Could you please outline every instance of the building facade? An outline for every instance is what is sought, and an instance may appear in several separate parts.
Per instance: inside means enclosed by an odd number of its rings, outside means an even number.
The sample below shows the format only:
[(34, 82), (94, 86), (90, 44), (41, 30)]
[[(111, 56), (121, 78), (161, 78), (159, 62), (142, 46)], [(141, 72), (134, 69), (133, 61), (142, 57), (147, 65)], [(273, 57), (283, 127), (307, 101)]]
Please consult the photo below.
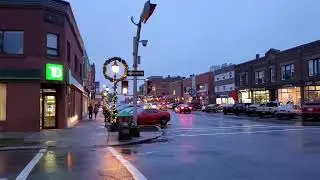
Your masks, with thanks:
[(82, 40), (70, 5), (68, 2), (57, 0), (31, 0), (27, 1), (21, 0), (13, 1), (0, 1), (0, 43), (0, 89), (0, 131), (38, 131), (42, 129), (59, 128), (63, 128), (70, 127), (74, 124), (82, 117), (83, 111), (83, 99), (84, 89), (83, 85), (84, 57), (85, 48)]
[(219, 69), (218, 67), (213, 73), (214, 75), (214, 85), (215, 99), (215, 103), (218, 104), (234, 104), (235, 102), (233, 95), (233, 94), (235, 91), (235, 76), (234, 65), (228, 65), (230, 66), (223, 67)]
[(147, 93), (147, 96), (153, 96), (159, 98), (169, 98), (170, 93), (169, 91), (170, 83), (183, 79), (183, 77), (177, 76), (173, 77), (169, 76), (165, 77), (159, 76), (152, 76), (147, 78), (147, 86), (149, 89)]
[(201, 105), (205, 105), (210, 104), (214, 102), (214, 80), (213, 73), (211, 72), (204, 72), (206, 73), (199, 74), (195, 76), (195, 82), (196, 98)]
[(307, 102), (314, 101), (319, 101), (320, 85), (320, 78), (318, 74), (318, 70), (320, 66), (318, 62), (320, 58), (320, 41), (315, 41), (310, 43), (282, 51), (274, 49), (270, 49), (263, 58), (258, 56), (255, 59), (235, 66), (236, 78), (236, 84), (239, 94), (239, 102), (262, 103), (276, 100), (283, 103), (291, 102), (295, 104), (302, 105)]
[(184, 100), (183, 93), (184, 95), (182, 83), (183, 80), (179, 80), (177, 81), (171, 82), (169, 85), (169, 94), (172, 100), (172, 102), (183, 102)]
[(88, 77), (87, 85), (91, 100), (92, 99), (94, 99), (96, 94), (95, 93), (95, 79), (96, 75), (95, 64), (93, 63), (89, 66)]

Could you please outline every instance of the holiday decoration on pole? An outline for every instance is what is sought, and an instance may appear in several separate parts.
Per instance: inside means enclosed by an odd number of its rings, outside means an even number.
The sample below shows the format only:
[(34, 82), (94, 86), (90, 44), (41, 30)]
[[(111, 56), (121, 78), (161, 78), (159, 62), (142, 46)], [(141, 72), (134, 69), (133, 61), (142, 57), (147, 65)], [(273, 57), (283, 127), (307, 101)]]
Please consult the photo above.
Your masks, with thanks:
[[(128, 71), (128, 66), (125, 60), (124, 60), (119, 57), (112, 57), (105, 61), (103, 68), (103, 73), (106, 79), (113, 83), (114, 85), (114, 91), (112, 99), (113, 105), (110, 110), (111, 111), (111, 115), (110, 120), (111, 118), (111, 123), (114, 124), (116, 123), (117, 116), (118, 114), (116, 106), (118, 98), (117, 95), (117, 88), (118, 82), (119, 82), (126, 79)], [(117, 79), (117, 74), (118, 74), (120, 69), (120, 65), (122, 65), (124, 69), (123, 74), (118, 77)], [(108, 65), (111, 65), (111, 71), (113, 72), (113, 76), (111, 76), (107, 73), (109, 73)]]
[[(128, 71), (129, 67), (128, 69), (128, 63), (127, 65), (126, 61), (119, 57), (113, 57), (109, 58), (109, 59), (105, 61), (103, 68), (103, 73), (105, 78), (110, 81), (113, 82), (115, 81), (118, 82), (126, 79)], [(110, 65), (115, 62), (119, 64), (122, 64), (124, 68), (124, 72), (122, 76), (121, 75), (118, 79), (116, 78), (115, 80), (113, 76), (109, 76), (108, 73), (108, 65)]]

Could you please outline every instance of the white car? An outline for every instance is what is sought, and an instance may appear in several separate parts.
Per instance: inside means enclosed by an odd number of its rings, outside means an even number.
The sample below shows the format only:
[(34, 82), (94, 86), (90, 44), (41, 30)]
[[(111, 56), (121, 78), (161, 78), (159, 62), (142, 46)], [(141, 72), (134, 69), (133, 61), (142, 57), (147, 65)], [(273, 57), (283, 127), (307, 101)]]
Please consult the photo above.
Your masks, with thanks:
[(288, 105), (283, 105), (278, 107), (277, 110), (276, 115), (278, 119), (282, 118), (283, 117), (294, 118), (298, 115), (301, 115), (302, 114), (301, 107), (297, 105), (290, 104)]
[(257, 115), (258, 113), (260, 117), (263, 117), (265, 115), (270, 115), (275, 116), (275, 115), (277, 111), (277, 109), (280, 105), (280, 103), (276, 101), (271, 101), (267, 103), (263, 106), (260, 106), (256, 108)]

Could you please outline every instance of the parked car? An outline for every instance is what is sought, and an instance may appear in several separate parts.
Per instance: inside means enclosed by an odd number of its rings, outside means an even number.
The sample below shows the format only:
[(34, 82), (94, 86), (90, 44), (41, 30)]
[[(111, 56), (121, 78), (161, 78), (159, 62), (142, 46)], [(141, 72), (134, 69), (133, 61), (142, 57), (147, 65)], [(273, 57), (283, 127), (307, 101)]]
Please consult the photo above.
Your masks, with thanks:
[(175, 103), (172, 105), (172, 109), (174, 109), (180, 105), (180, 104), (184, 104), (182, 103)]
[(234, 113), (234, 110), (235, 104), (230, 104), (228, 105), (224, 105), (223, 108), (223, 112), (225, 115), (230, 113)]
[(163, 111), (167, 111), (167, 104), (163, 103), (161, 103), (158, 105), (158, 109)]
[[(170, 120), (170, 113), (165, 111), (162, 111), (154, 108), (142, 109), (144, 108), (139, 108), (138, 111), (137, 121), (138, 125), (158, 125), (158, 124), (162, 127), (160, 128), (164, 128)], [(117, 118), (117, 123), (127, 123), (132, 124), (133, 118), (133, 108), (126, 108), (119, 112), (119, 114)]]
[(234, 109), (234, 114), (237, 115), (242, 114), (247, 112), (246, 109), (247, 111), (247, 107), (251, 104), (249, 103), (237, 103), (239, 104), (235, 104)]
[(173, 107), (174, 103), (171, 103), (167, 104), (167, 109), (173, 109)]
[(302, 117), (303, 121), (305, 121), (309, 119), (310, 118), (316, 118), (316, 119), (320, 117), (320, 102), (314, 102), (312, 103), (307, 103), (303, 106), (302, 107)]
[(151, 103), (148, 103), (144, 104), (143, 108), (146, 109), (156, 109), (159, 107), (155, 104)]
[(178, 113), (191, 113), (192, 109), (192, 107), (187, 104), (181, 104), (175, 108), (175, 112)]
[(291, 119), (296, 117), (297, 115), (301, 115), (301, 107), (297, 105), (290, 104), (288, 105), (282, 105), (277, 108), (276, 115), (277, 118), (280, 119), (283, 117), (286, 117)]
[(203, 112), (214, 112), (215, 113), (219, 111), (219, 109), (220, 105), (216, 104), (208, 104), (210, 105), (203, 106), (202, 109)]
[(257, 113), (257, 108), (259, 107), (263, 107), (266, 105), (264, 104), (252, 104), (248, 106), (246, 112), (248, 116), (254, 115), (259, 113)]
[(271, 101), (267, 103), (266, 102), (265, 106), (261, 106), (257, 107), (257, 109), (256, 110), (260, 117), (262, 117), (266, 115), (272, 115), (274, 117), (277, 111), (277, 109), (280, 105), (280, 103), (276, 101)]

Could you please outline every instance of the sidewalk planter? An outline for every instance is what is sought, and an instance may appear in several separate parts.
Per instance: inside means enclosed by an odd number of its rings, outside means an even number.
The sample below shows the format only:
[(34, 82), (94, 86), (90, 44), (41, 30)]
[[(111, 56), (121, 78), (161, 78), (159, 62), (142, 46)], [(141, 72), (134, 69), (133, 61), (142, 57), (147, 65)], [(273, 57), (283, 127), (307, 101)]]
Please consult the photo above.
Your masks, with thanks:
[(132, 140), (132, 137), (130, 133), (130, 127), (119, 127), (118, 136), (118, 140), (122, 141), (125, 140)]
[(130, 132), (131, 136), (134, 137), (140, 137), (140, 131), (139, 127), (131, 127)]

